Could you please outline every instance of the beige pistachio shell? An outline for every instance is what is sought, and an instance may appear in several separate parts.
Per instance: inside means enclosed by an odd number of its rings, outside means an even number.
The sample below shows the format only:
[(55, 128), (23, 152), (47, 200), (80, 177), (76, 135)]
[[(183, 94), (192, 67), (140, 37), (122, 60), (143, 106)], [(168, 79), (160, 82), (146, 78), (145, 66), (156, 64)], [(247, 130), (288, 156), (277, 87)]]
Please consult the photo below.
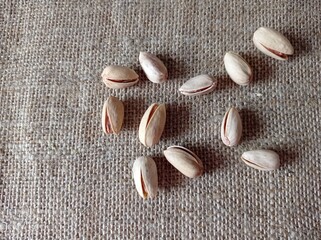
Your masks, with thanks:
[(155, 163), (153, 159), (149, 157), (140, 157), (135, 160), (135, 161), (133, 165), (133, 170), (132, 170), (134, 182), (137, 190), (140, 196), (144, 199), (150, 198), (154, 198), (157, 194), (158, 187), (158, 183), (157, 168)]
[(248, 151), (243, 153), (241, 157), (242, 160), (248, 165), (253, 168), (265, 171), (274, 170), (278, 169), (280, 165), (280, 162), (279, 155), (275, 152), (271, 150), (251, 150), (253, 151)]
[(164, 104), (160, 104), (154, 103), (147, 109), (142, 118), (140, 123), (139, 130), (139, 141), (147, 147), (150, 147), (158, 143), (159, 141), (165, 126), (166, 118), (166, 109)]
[(248, 85), (250, 82), (252, 78), (252, 72), (251, 68), (245, 59), (244, 59), (239, 55), (237, 53), (233, 52), (230, 51), (225, 54), (224, 58), (224, 62), (225, 68), (228, 74), (233, 81), (238, 84), (242, 86)]
[(157, 83), (161, 83), (166, 81), (168, 77), (168, 72), (166, 67), (162, 61), (154, 55), (150, 53), (146, 52), (140, 52), (139, 59), (140, 64), (148, 79), (152, 82)]
[(108, 88), (118, 89), (119, 88), (125, 88), (133, 85), (137, 83), (139, 79), (139, 78), (138, 74), (133, 70), (127, 67), (121, 66), (117, 66), (111, 65), (113, 66), (107, 66), (103, 71), (101, 77), (102, 75), (102, 80)]
[(183, 84), (179, 89), (179, 92), (183, 94), (183, 95), (192, 96), (203, 95), (212, 92), (215, 88), (217, 84), (217, 81), (213, 80), (209, 75), (203, 74), (204, 75), (199, 75), (190, 79)]
[(111, 96), (105, 101), (102, 111), (102, 128), (106, 135), (107, 134), (113, 133), (117, 135), (120, 131), (123, 123), (124, 115), (124, 105), (118, 98)]
[(180, 146), (173, 146), (169, 147), (163, 152), (167, 160), (179, 171), (186, 176), (190, 178), (195, 178), (203, 174), (203, 166), (202, 162), (198, 157), (198, 156), (188, 149), (184, 147)]
[(279, 32), (271, 28), (264, 27), (260, 27), (260, 28), (256, 30), (253, 36), (253, 41), (255, 45), (260, 51), (269, 56), (279, 60), (287, 60), (289, 55), (293, 55), (294, 51), (293, 47), (288, 39), (283, 35)]
[(222, 123), (221, 128), (221, 138), (224, 144), (228, 146), (235, 146), (239, 144), (241, 138), (242, 132), (242, 122), (239, 114), (236, 108), (232, 107), (225, 113)]

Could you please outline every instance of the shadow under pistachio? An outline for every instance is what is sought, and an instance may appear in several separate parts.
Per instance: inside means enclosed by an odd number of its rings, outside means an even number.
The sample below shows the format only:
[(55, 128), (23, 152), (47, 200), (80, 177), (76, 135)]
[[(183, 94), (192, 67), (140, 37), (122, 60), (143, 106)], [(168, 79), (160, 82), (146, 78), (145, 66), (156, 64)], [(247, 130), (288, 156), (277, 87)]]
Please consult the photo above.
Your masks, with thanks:
[(291, 166), (301, 158), (300, 153), (298, 150), (297, 145), (296, 147), (294, 146), (284, 145), (286, 146), (281, 146), (276, 148), (270, 149), (278, 153), (280, 158), (280, 167), (283, 168), (287, 168)]
[(144, 88), (147, 84), (153, 84), (147, 77), (142, 68), (140, 67), (134, 67), (133, 69), (139, 76), (139, 80), (136, 85), (140, 88)]
[[(142, 117), (148, 106), (147, 105), (143, 99), (139, 98), (128, 98), (123, 100), (124, 108), (124, 116), (123, 129), (126, 130), (136, 131), (138, 132), (140, 121)], [(144, 106), (146, 107), (141, 107)]]
[(185, 130), (189, 127), (189, 106), (186, 104), (179, 104), (175, 102), (174, 103), (170, 103), (166, 104), (166, 121), (165, 128), (163, 133), (162, 138), (167, 139), (173, 139), (183, 134), (184, 134)]
[(183, 183), (186, 177), (182, 174), (168, 162), (164, 156), (156, 156), (158, 157), (153, 157), (157, 166), (158, 180), (159, 187), (162, 188), (167, 189), (177, 187)]
[(250, 110), (246, 109), (243, 109), (239, 111), (242, 121), (243, 130), (242, 133), (242, 137), (241, 141), (243, 142), (247, 141), (254, 140), (263, 136), (259, 136), (262, 135), (264, 130), (262, 124), (263, 124), (263, 120), (259, 118), (258, 113), (255, 111)]
[(156, 56), (161, 60), (162, 60), (168, 71), (168, 73), (169, 79), (186, 78), (189, 71), (187, 69), (186, 65), (182, 59), (177, 58), (173, 58), (171, 55), (167, 54), (163, 54), (157, 55)]
[(217, 80), (217, 85), (215, 90), (214, 91), (214, 92), (218, 92), (222, 91), (222, 92), (227, 89), (230, 89), (237, 88), (238, 85), (232, 81), (232, 79), (228, 76), (227, 72), (226, 75), (218, 76), (219, 77), (214, 77), (212, 78)]
[(307, 35), (305, 33), (301, 33), (296, 31), (295, 32), (291, 31), (286, 31), (282, 34), (289, 40), (292, 45), (294, 49), (294, 55), (289, 57), (289, 61), (298, 57), (301, 55), (307, 54), (308, 53), (312, 51), (312, 46), (310, 40), (301, 36), (303, 36)]
[(213, 146), (209, 145), (210, 144), (206, 144), (204, 145), (196, 146), (188, 148), (189, 149), (193, 152), (199, 157), (203, 164), (204, 170), (204, 174), (206, 174), (214, 172), (220, 169), (224, 168), (224, 157), (219, 151), (214, 149)]
[(240, 53), (240, 57), (241, 56), (247, 61), (250, 66), (251, 67), (253, 76), (250, 85), (255, 83), (260, 82), (268, 81), (268, 79), (272, 79), (274, 71), (273, 70), (272, 64), (273, 63), (269, 62), (269, 57), (262, 54), (259, 56), (253, 53), (247, 53)]

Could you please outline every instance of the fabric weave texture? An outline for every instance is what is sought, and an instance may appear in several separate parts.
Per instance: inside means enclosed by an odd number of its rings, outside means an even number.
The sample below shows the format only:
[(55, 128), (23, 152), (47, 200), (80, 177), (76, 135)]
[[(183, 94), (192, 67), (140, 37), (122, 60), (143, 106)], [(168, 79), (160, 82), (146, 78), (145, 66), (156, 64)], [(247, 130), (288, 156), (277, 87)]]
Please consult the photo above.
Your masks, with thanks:
[[(146, 1), (126, 0), (104, 1), (100, 0), (86, 1), (63, 0), (57, 1), (34, 0), (30, 1), (2, 0), (0, 4), (0, 64), (1, 68), (0, 81), (0, 239), (195, 239), (321, 239), (321, 99), (321, 4), (319, 0), (303, 1), (295, 0), (201, 1)], [(276, 60), (264, 55), (256, 49), (252, 41), (253, 32), (260, 26), (271, 27), (283, 33), (294, 46), (295, 54), (286, 62)], [(159, 190), (156, 199), (144, 201), (135, 190), (131, 172), (132, 163), (138, 156), (151, 156), (158, 166)], [(167, 121), (160, 143), (151, 148), (144, 147), (138, 140), (138, 126), (144, 111), (154, 102), (166, 103)], [(169, 145), (184, 145), (193, 151), (204, 161), (205, 174), (196, 179), (187, 179), (168, 163), (162, 153)], [(117, 96), (125, 104), (125, 120), (120, 135), (104, 135), (101, 128), (101, 108), (109, 95)], [(254, 72), (253, 82), (247, 87), (238, 86), (228, 78), (223, 65), (223, 57), (226, 51), (236, 51), (249, 62)], [(107, 89), (102, 82), (100, 75), (105, 66), (114, 64), (131, 67), (141, 76), (138, 85), (125, 89)], [(242, 142), (239, 146), (230, 148), (225, 146), (220, 139), (220, 127), (225, 111), (231, 106), (238, 108), (243, 122)], [(280, 170), (265, 172), (252, 169), (240, 161), (242, 152), (259, 148), (275, 150), (281, 157)], [(163, 84), (155, 84), (147, 80), (138, 62), (139, 51), (151, 52), (163, 60), (169, 71), (169, 80)], [(189, 97), (179, 94), (178, 89), (186, 80), (200, 74), (209, 74), (219, 81), (214, 93), (197, 97)]]

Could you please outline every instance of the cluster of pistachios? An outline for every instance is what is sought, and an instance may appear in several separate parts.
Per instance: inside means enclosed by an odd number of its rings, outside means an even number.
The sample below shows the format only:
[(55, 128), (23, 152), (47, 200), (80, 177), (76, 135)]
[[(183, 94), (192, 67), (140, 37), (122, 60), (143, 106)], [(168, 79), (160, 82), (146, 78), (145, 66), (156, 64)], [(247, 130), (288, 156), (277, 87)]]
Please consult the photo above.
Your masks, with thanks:
[[(165, 104), (153, 103), (146, 111), (142, 117), (139, 127), (139, 139), (142, 144), (147, 147), (151, 147), (158, 143), (160, 139), (165, 126), (166, 118), (166, 111)], [(258, 49), (267, 55), (279, 60), (287, 60), (289, 55), (293, 55), (293, 48), (290, 42), (280, 33), (270, 28), (262, 27), (256, 30), (253, 37), (253, 42)], [(145, 199), (156, 197), (158, 186), (157, 166), (151, 157), (145, 157), (143, 156), (136, 159), (133, 165), (133, 178), (139, 195)], [(168, 162), (174, 166), (181, 173), (190, 178), (194, 178), (200, 176), (204, 171), (202, 162), (197, 155), (185, 147), (179, 146), (170, 146), (163, 153)], [(117, 97), (110, 96), (104, 104), (102, 112), (102, 125), (103, 131), (107, 134), (119, 134), (123, 124), (124, 116), (124, 105)], [(238, 85), (245, 86), (249, 84), (253, 77), (252, 69), (245, 59), (236, 53), (231, 51), (226, 53), (223, 59), (226, 71), (231, 79)], [(224, 115), (221, 127), (221, 137), (222, 141), (225, 145), (230, 147), (237, 146), (240, 142), (243, 128), (241, 118), (237, 109), (231, 106)], [(102, 73), (102, 80), (108, 88), (112, 88), (116, 89), (129, 87), (135, 84), (139, 81), (139, 76), (135, 71), (129, 68), (121, 66), (107, 66)], [(278, 154), (270, 150), (253, 150), (242, 153), (241, 159), (244, 163), (256, 169), (263, 170), (274, 170), (278, 168), (280, 164), (280, 160)], [(168, 78), (168, 72), (166, 67), (162, 61), (154, 55), (146, 52), (140, 52), (139, 59), (140, 64), (144, 72), (149, 80), (154, 83), (164, 83)], [(192, 78), (187, 81), (179, 88), (179, 92), (184, 95), (191, 96), (195, 96), (207, 94), (213, 91), (217, 85), (217, 81), (207, 74), (203, 74)]]
[[(255, 45), (260, 51), (269, 56), (279, 60), (287, 60), (289, 55), (292, 55), (294, 51), (292, 46), (288, 39), (280, 33), (273, 29), (265, 27), (261, 27), (256, 30), (253, 36), (253, 41)], [(228, 74), (233, 81), (238, 84), (244, 86), (249, 84), (252, 78), (252, 71), (250, 65), (239, 55), (233, 52), (227, 52), (224, 57), (224, 62), (225, 68)], [(223, 143), (228, 146), (235, 146), (239, 144), (242, 133), (242, 122), (238, 111), (232, 107), (225, 113), (221, 127), (221, 138)], [(280, 160), (278, 154), (270, 150), (251, 150), (243, 153), (241, 158), (244, 162), (246, 164), (256, 169), (268, 171), (277, 169), (280, 165)]]
[[(155, 198), (158, 188), (158, 181), (157, 168), (154, 160), (150, 157), (143, 157), (143, 156), (136, 159), (133, 165), (132, 173), (135, 185), (138, 192), (141, 197), (145, 199), (148, 198)], [(180, 146), (171, 146), (166, 149), (163, 153), (168, 162), (173, 165), (176, 169), (184, 175), (190, 178), (195, 178), (203, 174), (203, 166), (202, 162), (197, 155), (188, 149), (184, 147)]]
[[(101, 75), (102, 76), (102, 80), (108, 88), (116, 89), (125, 88), (132, 86), (139, 81), (139, 77), (137, 73), (133, 70), (127, 67), (121, 66), (112, 65), (106, 67), (103, 71)], [(147, 77), (151, 82), (156, 83), (162, 83), (166, 81), (168, 77), (168, 72), (166, 67), (162, 61), (154, 55), (146, 52), (140, 52), (139, 59), (141, 66)]]

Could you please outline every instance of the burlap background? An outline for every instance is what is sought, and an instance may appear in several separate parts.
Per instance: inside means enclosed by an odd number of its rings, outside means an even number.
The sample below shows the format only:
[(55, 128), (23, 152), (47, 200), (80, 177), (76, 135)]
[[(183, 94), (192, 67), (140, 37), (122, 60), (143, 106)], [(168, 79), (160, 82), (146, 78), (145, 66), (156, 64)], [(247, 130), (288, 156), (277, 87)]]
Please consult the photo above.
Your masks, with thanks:
[[(321, 183), (320, 124), (321, 90), (320, 83), (321, 9), (319, 0), (309, 1), (256, 0), (242, 1), (98, 1), (2, 1), (0, 21), (1, 26), (0, 139), (0, 194), (1, 200), (0, 225), (1, 239), (321, 239)], [(284, 33), (294, 45), (295, 55), (286, 63), (264, 56), (252, 44), (252, 34), (260, 26), (272, 27)], [(154, 201), (140, 199), (131, 178), (131, 162), (140, 155), (151, 155), (158, 165), (160, 190), (158, 196)], [(160, 144), (148, 150), (139, 143), (137, 132), (140, 119), (147, 107), (154, 102), (167, 103), (167, 125)], [(181, 144), (190, 148), (203, 159), (206, 173), (198, 179), (188, 179), (176, 171), (163, 157), (162, 150), (173, 144)], [(119, 136), (105, 136), (101, 130), (100, 119), (102, 103), (110, 95), (118, 96), (124, 102), (126, 110), (123, 130)], [(120, 90), (107, 89), (101, 82), (100, 75), (105, 65), (119, 64), (134, 68), (141, 75), (141, 81), (136, 86)], [(237, 86), (227, 76), (222, 61), (224, 53), (230, 50), (237, 51), (249, 61), (254, 71), (254, 82), (248, 87)], [(222, 144), (219, 134), (220, 124), (225, 111), (231, 105), (240, 109), (244, 127), (244, 134), (240, 146), (231, 149)], [(273, 172), (261, 172), (248, 167), (239, 160), (243, 151), (257, 148), (274, 149), (281, 155), (282, 167)], [(138, 62), (138, 53), (142, 50), (157, 54), (168, 66), (170, 77), (167, 83), (160, 85), (149, 82), (142, 72)], [(209, 73), (219, 81), (217, 90), (209, 95), (198, 97), (186, 97), (178, 94), (178, 87), (189, 78), (202, 73)]]

